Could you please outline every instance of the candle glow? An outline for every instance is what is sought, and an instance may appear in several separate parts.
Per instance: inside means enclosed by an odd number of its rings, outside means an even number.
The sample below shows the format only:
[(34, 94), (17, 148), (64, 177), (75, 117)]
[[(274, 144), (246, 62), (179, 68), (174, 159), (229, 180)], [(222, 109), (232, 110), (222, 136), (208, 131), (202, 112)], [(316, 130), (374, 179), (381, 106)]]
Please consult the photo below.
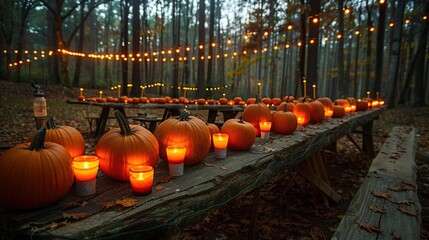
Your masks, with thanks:
[(80, 89), (80, 96), (83, 96), (83, 90), (85, 89), (81, 88)]
[(302, 117), (297, 117), (297, 121), (298, 125), (303, 125), (305, 123), (305, 119)]
[(84, 155), (80, 156), (74, 157), (73, 162), (73, 167), (75, 176), (77, 181), (84, 182), (90, 181), (95, 179), (97, 175), (98, 170), (99, 160), (97, 156), (91, 155)]
[(325, 110), (325, 118), (331, 118), (333, 114), (333, 110)]
[(174, 164), (180, 164), (184, 163), (184, 160), (186, 151), (186, 147), (184, 146), (167, 146), (166, 149), (167, 154), (168, 162)]
[(271, 122), (259, 122), (259, 124), (261, 132), (270, 132), (271, 126)]
[(135, 166), (130, 168), (130, 181), (133, 191), (135, 195), (146, 195), (152, 192), (153, 179), (154, 171), (153, 167), (144, 165), (140, 165), (142, 166)]
[(225, 149), (227, 148), (228, 140), (228, 134), (222, 133), (216, 133), (212, 135), (214, 146), (217, 149)]

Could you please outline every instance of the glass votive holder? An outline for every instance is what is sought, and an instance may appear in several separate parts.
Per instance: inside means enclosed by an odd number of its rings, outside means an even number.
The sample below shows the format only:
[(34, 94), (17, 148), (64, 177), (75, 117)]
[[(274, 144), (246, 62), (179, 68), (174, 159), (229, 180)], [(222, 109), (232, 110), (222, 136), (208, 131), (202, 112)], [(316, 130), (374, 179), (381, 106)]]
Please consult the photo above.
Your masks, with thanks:
[(85, 196), (93, 194), (96, 192), (96, 178), (98, 170), (99, 162), (99, 158), (94, 155), (84, 155), (78, 156), (73, 158), (73, 167), (74, 173), (76, 180), (76, 189), (77, 195), (81, 196)]
[(186, 153), (186, 147), (184, 146), (167, 146), (166, 149), (167, 157), (169, 165), (169, 174), (172, 176), (182, 176), (183, 174), (184, 165), (184, 161)]
[(268, 139), (270, 138), (270, 134), (271, 126), (272, 123), (267, 121), (262, 121), (264, 122), (259, 122), (260, 129), (261, 133), (261, 139)]
[(226, 157), (228, 141), (229, 136), (225, 133), (214, 133), (212, 136), (215, 153), (215, 158), (221, 159), (225, 159)]
[(150, 194), (152, 191), (153, 182), (154, 170), (152, 166), (142, 165), (138, 166), (135, 166), (130, 168), (130, 181), (133, 191), (134, 194), (139, 196), (146, 195)]

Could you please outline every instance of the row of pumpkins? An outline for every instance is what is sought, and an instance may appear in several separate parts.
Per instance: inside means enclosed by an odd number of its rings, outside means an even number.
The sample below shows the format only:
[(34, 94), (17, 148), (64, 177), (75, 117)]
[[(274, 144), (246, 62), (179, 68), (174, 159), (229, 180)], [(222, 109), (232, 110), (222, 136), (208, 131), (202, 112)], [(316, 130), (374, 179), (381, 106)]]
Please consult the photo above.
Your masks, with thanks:
[[(171, 145), (186, 145), (185, 165), (194, 165), (200, 163), (208, 154), (212, 145), (211, 137), (213, 133), (220, 132), (229, 134), (228, 148), (232, 150), (241, 151), (247, 150), (254, 144), (256, 137), (260, 135), (259, 121), (272, 121), (272, 131), (282, 134), (291, 134), (296, 130), (299, 118), (305, 118), (301, 125), (306, 125), (310, 122), (314, 123), (323, 122), (325, 109), (333, 110), (335, 117), (344, 116), (346, 107), (355, 106), (357, 110), (366, 110), (370, 104), (366, 101), (354, 101), (354, 99), (338, 99), (334, 103), (328, 98), (321, 98), (315, 101), (308, 99), (302, 99), (297, 102), (288, 97), (290, 101), (282, 102), (278, 107), (278, 111), (272, 111), (265, 103), (257, 103), (249, 105), (243, 110), (242, 119), (231, 119), (225, 122), (220, 130), (215, 124), (207, 124), (198, 118), (191, 116), (189, 112), (185, 110), (176, 118), (170, 118), (161, 123), (153, 134), (145, 128), (139, 125), (130, 125), (127, 119), (118, 111), (114, 112), (120, 127), (111, 130), (103, 135), (96, 144), (95, 153), (100, 161), (100, 170), (107, 176), (122, 181), (129, 181), (129, 167), (133, 165), (148, 165), (155, 166), (160, 158), (167, 161), (166, 146)], [(49, 118), (45, 127), (30, 135), (28, 142), (16, 145), (0, 156), (0, 205), (18, 209), (33, 209), (49, 205), (64, 197), (69, 192), (74, 180), (72, 165), (72, 158), (85, 154), (85, 142), (81, 133), (75, 128), (68, 126), (58, 126), (54, 123), (53, 118)]]

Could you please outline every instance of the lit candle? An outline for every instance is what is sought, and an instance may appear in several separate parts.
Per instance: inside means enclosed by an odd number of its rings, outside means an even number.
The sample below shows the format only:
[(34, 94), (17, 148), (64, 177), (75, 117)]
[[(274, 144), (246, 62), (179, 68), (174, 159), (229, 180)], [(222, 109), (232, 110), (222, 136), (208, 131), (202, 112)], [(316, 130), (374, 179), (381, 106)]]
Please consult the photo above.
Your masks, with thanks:
[(330, 119), (331, 118), (333, 114), (333, 110), (328, 110), (330, 109), (326, 110), (325, 111), (325, 117), (326, 119)]
[(81, 88), (80, 89), (80, 96), (83, 96), (83, 90), (85, 89)]
[(184, 146), (167, 146), (166, 149), (167, 157), (169, 165), (169, 174), (172, 176), (179, 176), (183, 175), (184, 161), (185, 156), (186, 152), (186, 147)]
[(261, 95), (261, 86), (262, 84), (259, 80), (257, 84), (258, 86), (258, 96), (260, 99)]
[(151, 193), (152, 192), (153, 180), (154, 171), (153, 167), (144, 165), (140, 165), (142, 166), (135, 166), (130, 168), (130, 181), (133, 191), (134, 195), (147, 195)]
[(118, 99), (120, 97), (120, 93), (121, 85), (118, 85), (118, 86), (117, 90), (118, 89), (117, 93), (118, 95)]
[(350, 106), (346, 106), (345, 108), (345, 112), (346, 114), (350, 113), (351, 109), (351, 107)]
[(316, 99), (316, 85), (314, 84), (312, 85), (313, 89), (313, 99)]
[(379, 97), (379, 92), (377, 90), (376, 94), (376, 98), (378, 101)]
[(303, 125), (305, 122), (305, 118), (301, 117), (297, 117), (297, 121), (298, 125)]
[(96, 182), (96, 178), (98, 170), (99, 160), (97, 156), (93, 155), (84, 155), (78, 156), (73, 158), (73, 168), (76, 180), (76, 191), (79, 196), (85, 196), (93, 194), (96, 192), (95, 186)]
[(367, 98), (370, 98), (370, 91), (368, 91), (367, 94)]
[(102, 98), (103, 91), (99, 91), (99, 98)]
[(228, 134), (222, 133), (216, 133), (212, 135), (215, 152), (215, 157), (221, 159), (227, 158), (226, 157), (226, 150), (228, 143), (228, 138), (229, 138)]
[(372, 108), (377, 107), (379, 104), (378, 100), (373, 100), (371, 104), (372, 106)]
[(306, 91), (306, 80), (304, 77), (303, 82), (303, 87), (304, 97), (306, 97), (307, 96)]
[(141, 97), (143, 97), (144, 93), (144, 87), (142, 86), (140, 86), (141, 90)]
[(270, 136), (271, 122), (263, 121), (265, 122), (259, 122), (259, 124), (261, 132), (261, 139), (269, 139)]

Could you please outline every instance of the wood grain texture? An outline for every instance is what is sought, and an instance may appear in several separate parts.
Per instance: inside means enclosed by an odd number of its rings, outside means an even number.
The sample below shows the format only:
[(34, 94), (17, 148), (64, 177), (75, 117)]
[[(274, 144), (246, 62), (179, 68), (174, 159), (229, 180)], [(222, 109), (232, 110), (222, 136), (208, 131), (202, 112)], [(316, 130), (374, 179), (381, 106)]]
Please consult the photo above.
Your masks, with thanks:
[[(417, 189), (411, 190), (406, 188), (411, 188), (416, 185), (416, 169), (414, 161), (415, 151), (415, 130), (408, 127), (394, 127), (390, 133), (382, 148), (377, 156), (373, 161), (367, 177), (353, 199), (343, 219), (339, 225), (332, 239), (393, 239), (393, 234), (396, 234), (404, 239), (420, 239), (421, 211), (421, 206), (416, 193)], [(367, 230), (359, 224), (366, 224), (377, 226), (381, 232)], [(373, 209), (383, 209), (383, 213), (375, 211)], [(416, 216), (409, 215), (416, 212)], [(404, 211), (398, 210), (401, 208), (406, 210)]]
[[(77, 197), (73, 188), (66, 197), (57, 203), (46, 208), (30, 211), (17, 211), (0, 207), (0, 220), (1, 234), (5, 236), (16, 234), (33, 234), (33, 236), (66, 236), (72, 238), (93, 238), (107, 236), (127, 237), (127, 234), (144, 236), (152, 234), (164, 234), (175, 231), (185, 224), (194, 222), (203, 217), (209, 212), (258, 187), (286, 168), (294, 167), (315, 152), (335, 141), (346, 134), (378, 117), (383, 109), (375, 109), (361, 112), (338, 119), (332, 119), (316, 125), (311, 124), (304, 128), (289, 135), (271, 134), (270, 140), (261, 140), (259, 137), (254, 145), (249, 151), (237, 152), (228, 150), (228, 157), (223, 160), (216, 160), (212, 151), (200, 165), (185, 167), (183, 176), (175, 178), (163, 184), (161, 180), (168, 176), (168, 165), (161, 160), (155, 170), (154, 184), (163, 188), (158, 191), (154, 188), (152, 194), (145, 196), (134, 196), (129, 182), (117, 182), (99, 173), (97, 180), (97, 194), (86, 197)], [(134, 207), (122, 209), (104, 209), (102, 203), (111, 202), (125, 197), (137, 199), (137, 203)], [(62, 224), (65, 220), (62, 216), (62, 212), (71, 213), (87, 213), (88, 217), (81, 220)]]

